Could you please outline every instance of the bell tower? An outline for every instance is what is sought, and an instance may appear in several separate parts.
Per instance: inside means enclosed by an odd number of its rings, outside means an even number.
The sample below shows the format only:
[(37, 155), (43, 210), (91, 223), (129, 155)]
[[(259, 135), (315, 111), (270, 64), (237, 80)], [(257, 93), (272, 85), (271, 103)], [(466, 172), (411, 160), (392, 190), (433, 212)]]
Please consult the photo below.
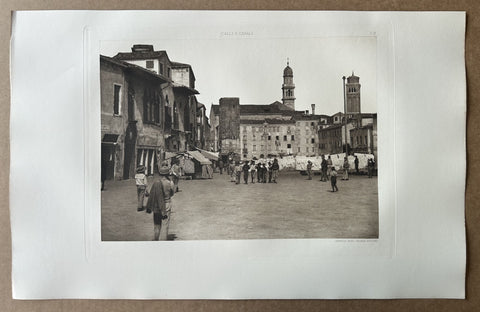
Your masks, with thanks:
[(355, 127), (362, 127), (361, 107), (360, 96), (360, 88), (361, 86), (359, 82), (359, 77), (354, 75), (353, 71), (351, 76), (347, 78), (346, 89), (346, 103), (347, 109), (346, 113), (349, 119), (355, 121)]
[(287, 58), (287, 65), (284, 70), (283, 74), (282, 95), (282, 100), (283, 104), (289, 108), (291, 110), (295, 110), (295, 99), (294, 92), (295, 86), (293, 82), (293, 71), (291, 67), (289, 65), (289, 61)]

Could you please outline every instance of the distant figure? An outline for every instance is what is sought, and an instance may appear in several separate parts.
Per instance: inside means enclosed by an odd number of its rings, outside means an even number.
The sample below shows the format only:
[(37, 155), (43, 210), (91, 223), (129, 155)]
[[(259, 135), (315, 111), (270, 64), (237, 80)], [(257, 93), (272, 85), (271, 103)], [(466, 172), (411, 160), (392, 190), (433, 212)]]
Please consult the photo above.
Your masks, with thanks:
[(229, 165), (229, 174), (231, 178), (230, 182), (236, 182), (236, 166), (234, 162), (232, 160)]
[[(174, 183), (167, 178), (170, 173), (170, 169), (167, 163), (163, 163), (161, 167), (157, 169), (160, 175), (160, 179), (154, 182), (150, 191), (150, 195), (147, 204), (147, 213), (153, 212), (154, 228), (154, 240), (159, 240), (161, 231), (163, 233), (162, 240), (166, 240), (168, 237), (168, 230), (172, 206), (171, 197), (175, 194)], [(163, 222), (163, 229), (162, 226), (162, 220)]]
[(309, 160), (308, 159), (307, 168), (308, 180), (312, 180), (312, 162)]
[(359, 160), (357, 156), (355, 154), (355, 158), (354, 162), (356, 174), (359, 174)]
[(268, 169), (266, 165), (265, 164), (264, 162), (262, 165), (262, 166), (263, 183), (265, 183), (267, 182)]
[(328, 165), (324, 155), (322, 155), (321, 168), (321, 181), (326, 182), (327, 180), (327, 169)]
[(342, 180), (349, 180), (348, 172), (349, 168), (349, 164), (348, 159), (347, 157), (344, 157), (343, 170), (343, 175)]
[(327, 179), (328, 181), (331, 175), (331, 169), (333, 165), (333, 163), (330, 155), (329, 155), (326, 161), (327, 161)]
[(242, 168), (244, 177), (244, 183), (247, 184), (248, 184), (248, 182), (250, 166), (248, 161), (245, 161), (245, 162)]
[(240, 184), (241, 174), (243, 170), (242, 166), (238, 160), (236, 163), (235, 171), (236, 183), (236, 184)]
[(368, 166), (368, 177), (371, 178), (372, 178), (375, 164), (373, 159), (369, 158), (371, 159), (368, 159), (367, 168)]
[(334, 192), (338, 191), (337, 182), (337, 173), (335, 168), (334, 165), (331, 169), (331, 177), (330, 179), (332, 188), (332, 192)]
[[(181, 169), (179, 165), (178, 164), (178, 160), (174, 160), (171, 168), (170, 171), (171, 178), (174, 184), (175, 189), (174, 187), (175, 192), (179, 192), (180, 191), (178, 186), (180, 177), (181, 175)], [(169, 165), (165, 162), (164, 163), (165, 165)]]
[(279, 164), (277, 159), (275, 157), (272, 166), (272, 179), (273, 183), (277, 183), (278, 176), (279, 172)]
[(270, 162), (268, 162), (268, 167), (267, 165), (268, 173), (268, 183), (271, 183), (272, 181), (273, 167), (272, 169), (273, 164)]
[(257, 182), (259, 183), (263, 182), (262, 165), (260, 161), (259, 161), (256, 166), (257, 174)]
[(148, 183), (147, 178), (145, 174), (145, 166), (141, 165), (136, 169), (135, 179), (137, 191), (137, 211), (144, 211), (143, 204), (145, 196), (148, 196), (148, 192), (147, 189)]
[(253, 159), (250, 164), (250, 168), (251, 182), (253, 185), (255, 182), (255, 181), (257, 173), (257, 168), (255, 164), (255, 162)]
[(223, 168), (224, 164), (222, 160), (220, 159), (218, 163), (218, 166), (220, 174), (223, 174)]

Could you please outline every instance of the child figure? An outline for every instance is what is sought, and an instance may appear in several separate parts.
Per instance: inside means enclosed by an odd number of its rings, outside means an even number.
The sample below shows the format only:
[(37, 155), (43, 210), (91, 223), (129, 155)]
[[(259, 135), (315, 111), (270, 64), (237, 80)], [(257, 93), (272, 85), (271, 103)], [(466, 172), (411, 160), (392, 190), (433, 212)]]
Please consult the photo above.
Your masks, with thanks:
[(334, 165), (333, 167), (332, 165), (331, 170), (331, 175), (330, 179), (332, 188), (332, 192), (338, 191), (338, 188), (336, 184), (337, 182), (337, 173)]
[(145, 166), (141, 165), (138, 168), (137, 166), (135, 178), (137, 190), (137, 201), (138, 199), (137, 207), (137, 211), (143, 211), (144, 209), (143, 204), (145, 195), (146, 196), (148, 196), (148, 190), (147, 192), (148, 183), (147, 178), (145, 174)]

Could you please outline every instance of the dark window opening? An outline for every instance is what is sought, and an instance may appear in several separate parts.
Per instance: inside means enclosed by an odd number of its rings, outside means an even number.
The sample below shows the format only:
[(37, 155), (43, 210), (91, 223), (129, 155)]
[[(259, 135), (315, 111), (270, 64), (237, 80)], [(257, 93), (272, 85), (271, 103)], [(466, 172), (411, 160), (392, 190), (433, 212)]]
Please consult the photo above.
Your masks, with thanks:
[(119, 115), (120, 113), (120, 96), (121, 86), (119, 85), (114, 85), (114, 105), (113, 110), (115, 115)]

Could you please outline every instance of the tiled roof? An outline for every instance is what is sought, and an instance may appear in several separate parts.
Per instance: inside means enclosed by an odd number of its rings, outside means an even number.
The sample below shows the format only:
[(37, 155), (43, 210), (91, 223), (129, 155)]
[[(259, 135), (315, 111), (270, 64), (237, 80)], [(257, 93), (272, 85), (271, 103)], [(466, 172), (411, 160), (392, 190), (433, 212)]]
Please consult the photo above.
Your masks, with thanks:
[(267, 119), (257, 120), (240, 120), (240, 124), (254, 124), (263, 125), (265, 122), (269, 124), (290, 124), (294, 125), (295, 122), (293, 120), (275, 119), (265, 118)]
[(184, 85), (176, 83), (173, 83), (172, 85), (174, 89), (180, 89), (188, 92), (192, 94), (199, 94), (199, 93), (196, 89), (188, 87)]
[(134, 60), (153, 59), (157, 59), (163, 56), (168, 56), (166, 52), (166, 51), (161, 50), (163, 51), (157, 51), (127, 52), (122, 52), (116, 53), (118, 54), (113, 57), (114, 59), (127, 60)]
[(160, 75), (154, 72), (139, 66), (129, 63), (114, 59), (106, 56), (100, 55), (100, 60), (103, 61), (112, 63), (122, 67), (126, 69), (127, 70), (131, 70), (143, 73), (151, 76), (161, 80), (164, 82), (169, 82), (170, 80), (166, 77), (162, 75)]

